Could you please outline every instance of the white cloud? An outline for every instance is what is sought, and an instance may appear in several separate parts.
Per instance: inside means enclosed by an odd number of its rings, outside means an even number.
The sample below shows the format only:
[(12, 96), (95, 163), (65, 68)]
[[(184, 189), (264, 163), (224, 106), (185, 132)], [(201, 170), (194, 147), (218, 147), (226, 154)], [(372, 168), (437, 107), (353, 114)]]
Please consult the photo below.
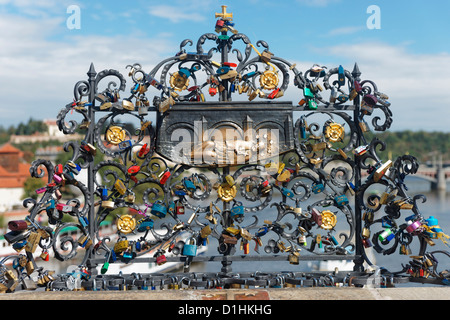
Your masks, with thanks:
[(204, 16), (196, 12), (187, 11), (185, 7), (174, 6), (162, 5), (157, 6), (152, 6), (149, 11), (150, 15), (158, 17), (167, 19), (174, 23), (178, 23), (184, 20), (191, 21), (202, 21), (206, 19)]
[(445, 70), (450, 70), (450, 54), (446, 53), (438, 54), (416, 54), (409, 51), (407, 47), (390, 45), (385, 43), (366, 42), (350, 45), (340, 45), (327, 48), (320, 48), (321, 51), (325, 50), (338, 61), (351, 71), (355, 62), (357, 62), (362, 73), (361, 78), (371, 80), (377, 84), (379, 91), (390, 95), (391, 109), (394, 114), (394, 121), (391, 129), (396, 130), (408, 129), (415, 130), (434, 130), (449, 131), (448, 120), (450, 116), (450, 97), (447, 93), (450, 82), (450, 74)]
[(356, 33), (364, 29), (364, 27), (358, 26), (349, 26), (345, 27), (342, 27), (334, 29), (331, 30), (327, 35), (329, 36), (333, 36), (348, 35)]
[(297, 0), (298, 3), (309, 6), (314, 7), (325, 7), (329, 5), (330, 4), (340, 2), (340, 0)]
[[(26, 120), (30, 117), (39, 118), (55, 118), (61, 108), (73, 99), (73, 87), (78, 80), (87, 80), (87, 72), (92, 61), (95, 66), (97, 72), (107, 69), (118, 69), (127, 79), (128, 91), (132, 81), (127, 76), (126, 64), (141, 63), (144, 70), (148, 72), (162, 59), (174, 54), (179, 46), (162, 37), (146, 38), (141, 36), (73, 36), (64, 26), (64, 20), (59, 19), (37, 20), (7, 15), (0, 15), (0, 29), (4, 30), (0, 35), (0, 70), (3, 79), (1, 88), (0, 100), (1, 124), (5, 126)], [(49, 40), (54, 33), (64, 30), (65, 40)]]

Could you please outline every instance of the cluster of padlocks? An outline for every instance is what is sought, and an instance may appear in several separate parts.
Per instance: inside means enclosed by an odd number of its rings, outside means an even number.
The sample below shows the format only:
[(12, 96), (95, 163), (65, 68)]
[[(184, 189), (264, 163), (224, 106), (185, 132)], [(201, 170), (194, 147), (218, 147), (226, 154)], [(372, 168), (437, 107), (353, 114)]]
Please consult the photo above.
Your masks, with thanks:
[[(362, 262), (371, 263), (364, 251), (373, 248), (377, 253), (411, 255), (410, 245), (415, 237), (420, 241), (420, 251), (400, 273), (383, 275), (390, 284), (431, 279), (440, 284), (448, 284), (449, 275), (447, 271), (438, 272), (436, 253), (425, 251), (438, 238), (446, 243), (447, 237), (434, 217), (423, 217), (416, 202), (425, 198), (420, 195), (412, 197), (406, 193), (405, 177), (417, 171), (418, 163), (412, 155), (382, 162), (375, 150), (386, 145), (379, 140), (366, 141), (364, 134), (371, 129), (365, 119), (372, 117), (374, 131), (383, 131), (391, 127), (392, 117), (388, 96), (380, 92), (373, 81), (361, 79), (357, 64), (351, 72), (341, 66), (329, 69), (315, 64), (303, 73), (295, 65), (270, 53), (267, 42), (257, 41), (265, 49), (260, 53), (247, 37), (235, 29), (231, 14), (224, 10), (216, 16), (216, 34), (208, 33), (199, 38), (196, 52), (187, 52), (183, 47), (194, 42), (186, 40), (181, 43), (179, 52), (160, 63), (148, 74), (139, 63), (127, 66), (133, 83), (128, 97), (122, 98), (126, 82), (125, 77), (117, 70), (105, 70), (97, 74), (91, 64), (87, 81), (79, 81), (74, 88), (75, 101), (68, 104), (58, 114), (58, 126), (66, 135), (84, 129), (85, 139), (66, 143), (63, 149), (73, 155), (65, 164), (54, 164), (43, 159), (32, 162), (30, 173), (35, 178), (47, 177), (47, 185), (35, 191), (39, 198), (23, 201), (30, 214), (22, 220), (9, 222), (5, 238), (17, 253), (0, 261), (0, 293), (42, 287), (52, 290), (62, 290), (131, 287), (146, 288), (184, 283), (189, 287), (220, 287), (224, 285), (276, 286), (289, 284), (297, 286), (366, 284), (370, 275), (363, 272)], [(255, 138), (238, 141), (205, 141), (200, 148), (210, 147), (211, 162), (174, 161), (168, 132), (177, 126), (190, 129), (199, 118), (202, 126), (219, 130), (222, 126), (256, 131)], [(339, 259), (355, 260), (355, 273), (315, 275), (305, 274), (232, 274), (232, 261), (284, 261), (301, 267), (301, 261)], [(107, 274), (112, 263), (144, 263), (161, 266), (168, 262), (184, 262), (184, 275), (162, 275), (116, 276)], [(84, 255), (76, 272), (58, 275), (37, 265), (49, 260), (50, 253), (60, 261), (72, 260), (82, 251)], [(223, 266), (220, 273), (200, 276), (196, 273), (188, 274), (191, 263), (196, 261), (221, 261)], [(275, 103), (290, 86), (297, 87), (303, 94), (298, 105)], [(245, 55), (235, 48), (237, 63), (227, 61), (232, 45), (240, 39), (245, 44)], [(263, 134), (261, 128), (270, 120), (282, 134), (277, 143), (271, 132)], [(242, 163), (220, 162), (219, 155), (228, 153), (244, 158)], [(199, 256), (199, 250), (210, 245), (216, 246), (218, 256)], [(107, 221), (113, 221), (115, 234), (102, 234), (100, 226)], [(109, 77), (117, 78), (121, 84), (110, 81), (103, 91), (98, 84)], [(248, 102), (231, 102), (232, 94), (248, 96)], [(205, 54), (203, 47), (207, 39), (218, 44)], [(206, 102), (204, 90), (212, 97), (219, 96), (219, 103)], [(265, 156), (253, 163), (251, 154), (263, 151)], [(76, 239), (64, 232), (70, 227), (78, 229)], [(82, 117), (81, 121), (67, 120), (74, 112)], [(221, 63), (212, 60), (214, 51), (221, 54)], [(150, 113), (156, 114), (156, 125), (146, 118)], [(73, 286), (75, 279), (82, 279), (82, 287)], [(80, 178), (80, 171), (87, 171), (87, 181)], [(294, 123), (294, 111), (303, 113)], [(95, 162), (99, 150), (105, 159)], [(378, 185), (382, 192), (373, 192), (373, 185)], [(182, 159), (193, 160), (190, 151)], [(314, 119), (317, 115), (325, 116), (326, 120)], [(269, 216), (259, 217), (265, 209)], [(377, 112), (385, 115), (383, 123)], [(258, 56), (250, 58), (254, 50)], [(408, 211), (406, 219), (401, 214)]]

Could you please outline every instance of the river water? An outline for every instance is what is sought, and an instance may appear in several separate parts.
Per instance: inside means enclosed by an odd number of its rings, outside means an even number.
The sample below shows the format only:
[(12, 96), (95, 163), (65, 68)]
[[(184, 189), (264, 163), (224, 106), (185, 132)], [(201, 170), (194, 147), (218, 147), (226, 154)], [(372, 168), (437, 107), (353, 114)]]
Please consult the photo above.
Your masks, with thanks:
[[(430, 191), (430, 183), (421, 179), (412, 177), (407, 177), (406, 182), (408, 189), (408, 195), (413, 196), (417, 194), (422, 194), (426, 196), (426, 202), (419, 204), (420, 213), (426, 218), (433, 216), (438, 219), (439, 224), (445, 233), (450, 235), (450, 191), (444, 192)], [(292, 265), (285, 261), (256, 261), (236, 262), (232, 262), (232, 272), (252, 272), (257, 271), (266, 272), (289, 271), (306, 271), (317, 270), (320, 266), (317, 262), (301, 261), (299, 265)], [(398, 249), (391, 255), (382, 255), (369, 248), (366, 252), (374, 265), (385, 268), (393, 272), (402, 270), (402, 264), (407, 264), (411, 259), (407, 256), (398, 254)], [(191, 272), (220, 272), (222, 266), (220, 262), (205, 262), (203, 263), (194, 263), (191, 267)], [(77, 264), (73, 261), (69, 261), (61, 263), (52, 258), (53, 262), (47, 262), (46, 268), (61, 273), (66, 272), (68, 265)], [(266, 207), (263, 211), (253, 214), (258, 216), (260, 226), (264, 219), (275, 220), (276, 216), (276, 212), (275, 208)], [(442, 254), (434, 254), (439, 262), (437, 271), (450, 270), (450, 257)], [(338, 240), (338, 235), (348, 229), (344, 215), (336, 213), (338, 220), (335, 236)], [(427, 252), (442, 250), (446, 251), (450, 250), (440, 239), (434, 239), (435, 245), (427, 247)], [(217, 246), (217, 241), (212, 239), (204, 255), (218, 255)], [(419, 245), (417, 237), (415, 237), (410, 247), (413, 255), (418, 253)], [(397, 221), (398, 225), (404, 223), (404, 217), (412, 214), (410, 210), (406, 210)], [(349, 264), (345, 266), (339, 265), (340, 270), (351, 270), (354, 264)], [(255, 255), (259, 254), (254, 251), (254, 244), (253, 240), (250, 245), (250, 254)], [(300, 251), (300, 256), (311, 254), (305, 250)], [(259, 248), (260, 255), (265, 255), (264, 247)], [(149, 273), (146, 270), (147, 266), (143, 266), (141, 273)], [(238, 246), (236, 254), (241, 255), (243, 251), (240, 251)], [(253, 218), (250, 218), (249, 223), (253, 222)], [(268, 240), (263, 238), (265, 245)], [(446, 188), (450, 190), (450, 185)], [(376, 232), (381, 229), (371, 231)]]

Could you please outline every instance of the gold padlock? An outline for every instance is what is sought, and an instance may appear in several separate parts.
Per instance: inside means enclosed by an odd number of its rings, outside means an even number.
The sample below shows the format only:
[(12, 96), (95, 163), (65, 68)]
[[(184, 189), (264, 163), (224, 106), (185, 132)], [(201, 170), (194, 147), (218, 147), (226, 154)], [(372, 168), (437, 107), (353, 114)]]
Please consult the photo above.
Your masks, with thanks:
[(366, 239), (368, 239), (370, 236), (370, 230), (367, 228), (365, 226), (362, 230), (362, 237)]
[(125, 194), (127, 189), (125, 185), (122, 180), (118, 179), (117, 179), (114, 185), (115, 189), (122, 195), (124, 195)]
[(32, 261), (28, 261), (26, 264), (25, 269), (26, 267), (27, 275), (31, 275), (35, 270), (35, 266), (33, 262)]
[(36, 232), (31, 232), (27, 240), (27, 245), (26, 243), (25, 249), (27, 252), (34, 253), (41, 238), (40, 234)]
[(125, 251), (128, 248), (129, 244), (128, 240), (124, 239), (119, 241), (114, 245), (114, 249), (113, 249), (115, 253), (121, 253)]
[(288, 259), (290, 264), (298, 265), (299, 263), (299, 258), (300, 254), (296, 251), (289, 253)]
[(200, 236), (204, 239), (208, 237), (212, 232), (211, 227), (208, 225), (207, 225), (201, 229), (200, 232)]

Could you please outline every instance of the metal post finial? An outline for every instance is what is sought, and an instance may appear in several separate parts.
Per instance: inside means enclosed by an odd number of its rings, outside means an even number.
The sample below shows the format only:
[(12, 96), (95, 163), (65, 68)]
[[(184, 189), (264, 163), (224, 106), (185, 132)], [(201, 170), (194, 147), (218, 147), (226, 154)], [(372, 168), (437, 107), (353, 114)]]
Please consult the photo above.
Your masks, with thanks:
[(352, 75), (354, 79), (359, 80), (360, 80), (361, 73), (359, 69), (359, 67), (357, 63), (355, 63), (354, 68), (352, 72)]
[(90, 65), (90, 68), (88, 72), (87, 71), (87, 75), (90, 77), (94, 77), (97, 74), (95, 70), (94, 65), (92, 62)]
[(220, 17), (221, 18), (224, 20), (228, 20), (231, 21), (233, 17), (233, 13), (227, 13), (226, 10), (227, 6), (226, 5), (222, 5), (222, 12), (220, 13), (215, 13), (215, 17), (218, 18)]

